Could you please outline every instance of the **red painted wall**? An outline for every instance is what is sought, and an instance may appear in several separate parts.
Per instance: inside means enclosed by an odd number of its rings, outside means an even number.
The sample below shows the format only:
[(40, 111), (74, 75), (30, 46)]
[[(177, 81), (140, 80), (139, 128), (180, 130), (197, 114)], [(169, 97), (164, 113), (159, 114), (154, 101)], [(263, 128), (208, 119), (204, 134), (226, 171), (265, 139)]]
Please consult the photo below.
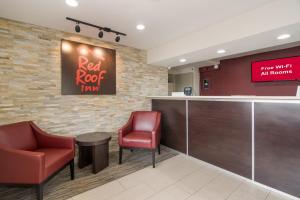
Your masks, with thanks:
[[(273, 59), (295, 56), (300, 56), (300, 46), (287, 49), (280, 50), (268, 52), (246, 56), (232, 59), (220, 60), (219, 70), (214, 70), (212, 66), (205, 67), (199, 69), (200, 75), (200, 89), (201, 87), (200, 95), (207, 96), (211, 96), (244, 95), (271, 96), (296, 96), (297, 86), (300, 85), (300, 81), (287, 81), (271, 82), (267, 82), (251, 83), (251, 62), (254, 61)], [(209, 88), (204, 90), (203, 85), (203, 80), (208, 78), (209, 82)]]

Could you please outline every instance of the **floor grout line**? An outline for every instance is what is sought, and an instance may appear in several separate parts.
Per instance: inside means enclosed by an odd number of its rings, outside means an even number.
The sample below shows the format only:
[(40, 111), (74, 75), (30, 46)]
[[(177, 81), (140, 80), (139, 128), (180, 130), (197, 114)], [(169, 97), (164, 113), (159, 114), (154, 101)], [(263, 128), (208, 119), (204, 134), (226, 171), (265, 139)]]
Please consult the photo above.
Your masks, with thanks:
[[(188, 176), (198, 170), (194, 170), (194, 171), (189, 173), (183, 177), (179, 179), (173, 183), (165, 187), (164, 187), (161, 189), (155, 192), (157, 192), (157, 193), (153, 195), (152, 195), (148, 198), (146, 199), (148, 199), (157, 194), (165, 190), (166, 190), (171, 187), (175, 185), (179, 182), (184, 178)], [(187, 193), (189, 192), (183, 191)]]
[[(156, 193), (145, 199), (148, 199), (161, 192), (168, 189), (169, 188), (176, 185), (178, 183), (183, 179), (188, 176), (195, 172), (200, 171), (201, 168), (203, 168), (203, 166), (199, 165), (200, 168), (198, 169), (193, 170), (187, 174), (185, 175), (181, 178), (180, 178), (173, 183), (167, 186), (162, 188), (162, 189), (156, 191), (154, 191), (158, 193)], [(182, 189), (182, 190), (190, 195), (189, 198), (191, 195), (190, 193), (185, 191)], [(152, 188), (151, 185), (150, 187)], [(165, 161), (167, 161), (166, 159)]]
[[(123, 189), (126, 190), (125, 186), (121, 183), (120, 179), (115, 180), (120, 184)], [(100, 185), (100, 187), (101, 187), (101, 186)]]
[(222, 175), (219, 173), (213, 178), (212, 177), (212, 181), (211, 179), (206, 185), (204, 185), (194, 192), (192, 193), (190, 197), (186, 198), (187, 199), (194, 195), (198, 192), (200, 191), (205, 187), (209, 185), (216, 179), (220, 176)]
[(271, 194), (271, 192), (270, 190), (268, 194), (265, 199), (266, 200), (267, 200)]
[(224, 199), (226, 200), (230, 198), (232, 194), (234, 194), (241, 186), (244, 182), (242, 180), (241, 182), (228, 196)]

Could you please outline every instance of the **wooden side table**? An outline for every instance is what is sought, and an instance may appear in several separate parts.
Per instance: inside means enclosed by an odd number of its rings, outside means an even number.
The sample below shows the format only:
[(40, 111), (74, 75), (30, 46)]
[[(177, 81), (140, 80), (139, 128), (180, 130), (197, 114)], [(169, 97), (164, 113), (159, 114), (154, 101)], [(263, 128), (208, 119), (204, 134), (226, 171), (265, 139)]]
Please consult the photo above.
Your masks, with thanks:
[(109, 165), (109, 142), (111, 139), (111, 135), (114, 133), (100, 132), (94, 132), (92, 133), (88, 133), (76, 136), (76, 143), (78, 146), (79, 150), (78, 167), (82, 168), (92, 163), (93, 168), (92, 169), (93, 173), (95, 174)]

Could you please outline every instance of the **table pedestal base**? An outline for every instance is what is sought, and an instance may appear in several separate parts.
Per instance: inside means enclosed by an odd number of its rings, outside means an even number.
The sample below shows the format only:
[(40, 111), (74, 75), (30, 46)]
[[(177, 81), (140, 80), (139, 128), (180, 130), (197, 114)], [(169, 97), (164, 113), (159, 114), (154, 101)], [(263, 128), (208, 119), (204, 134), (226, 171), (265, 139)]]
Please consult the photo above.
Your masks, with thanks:
[(92, 146), (79, 146), (79, 155), (78, 166), (80, 169), (90, 164), (92, 164), (93, 169), (92, 170), (94, 174), (98, 173), (101, 170), (105, 168), (109, 165), (109, 148), (108, 143), (106, 143), (104, 144)]

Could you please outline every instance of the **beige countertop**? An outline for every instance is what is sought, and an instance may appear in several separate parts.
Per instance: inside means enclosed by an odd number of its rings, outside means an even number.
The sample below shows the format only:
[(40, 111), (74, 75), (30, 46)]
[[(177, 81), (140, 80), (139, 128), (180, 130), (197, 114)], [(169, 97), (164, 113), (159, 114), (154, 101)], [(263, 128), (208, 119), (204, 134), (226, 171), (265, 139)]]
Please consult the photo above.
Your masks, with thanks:
[(232, 101), (251, 102), (264, 102), (291, 103), (300, 103), (300, 97), (292, 96), (149, 96), (148, 98), (152, 99), (171, 100), (191, 100), (210, 101)]

